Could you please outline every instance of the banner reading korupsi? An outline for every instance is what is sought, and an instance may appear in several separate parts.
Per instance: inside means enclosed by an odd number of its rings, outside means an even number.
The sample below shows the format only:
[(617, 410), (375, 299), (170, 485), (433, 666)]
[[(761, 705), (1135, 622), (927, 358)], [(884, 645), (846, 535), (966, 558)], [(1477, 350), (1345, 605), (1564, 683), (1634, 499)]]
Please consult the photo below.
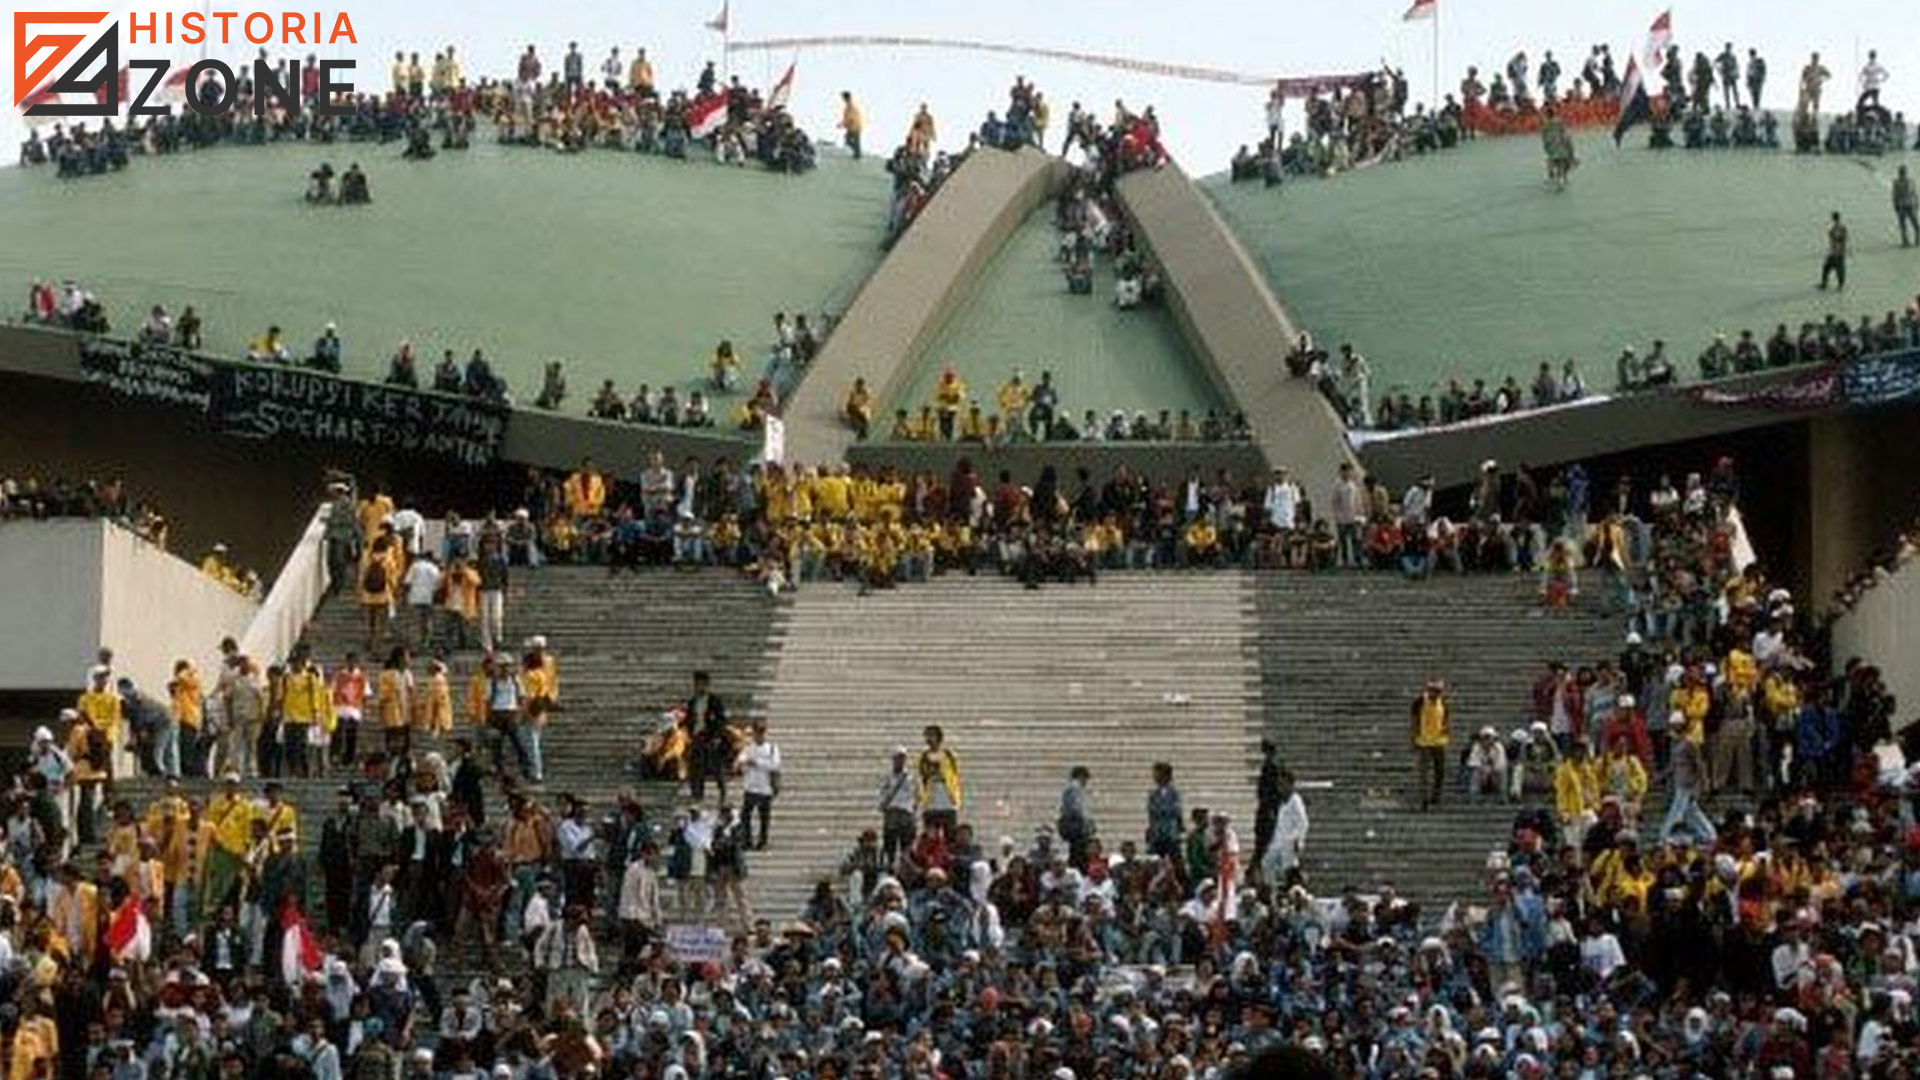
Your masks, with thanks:
[(221, 368), (216, 382), (212, 412), (223, 430), (236, 436), (267, 439), (288, 435), (320, 441), (338, 442), (367, 449), (418, 451), (450, 457), (470, 465), (486, 465), (496, 459), (504, 434), (508, 412), (504, 407), (472, 399), (426, 393), (342, 379), (319, 373), (288, 369), (234, 365)]
[(431, 453), (476, 467), (497, 461), (510, 410), (504, 405), (456, 396), (352, 381), (323, 373), (215, 360), (169, 346), (90, 338), (79, 342), (79, 365), (84, 379), (125, 398), (183, 408), (207, 417), (215, 431), (244, 438), (269, 439), (291, 437), (349, 445), (365, 449)]

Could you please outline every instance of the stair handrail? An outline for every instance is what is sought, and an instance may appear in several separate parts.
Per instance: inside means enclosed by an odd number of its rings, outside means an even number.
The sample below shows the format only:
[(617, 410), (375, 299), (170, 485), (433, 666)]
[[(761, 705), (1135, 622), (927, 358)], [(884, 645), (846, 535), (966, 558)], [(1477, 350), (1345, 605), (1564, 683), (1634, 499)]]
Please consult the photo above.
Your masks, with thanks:
[(264, 665), (284, 658), (301, 636), (328, 591), (331, 579), (326, 557), (326, 526), (333, 504), (324, 501), (317, 508), (280, 570), (259, 610), (239, 642), (241, 653)]

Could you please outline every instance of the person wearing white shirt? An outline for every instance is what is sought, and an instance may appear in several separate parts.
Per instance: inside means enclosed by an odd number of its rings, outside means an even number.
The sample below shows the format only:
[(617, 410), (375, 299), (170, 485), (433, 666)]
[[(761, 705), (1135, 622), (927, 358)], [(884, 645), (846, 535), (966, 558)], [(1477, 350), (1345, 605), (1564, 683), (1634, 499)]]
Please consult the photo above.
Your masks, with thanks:
[(603, 61), (601, 68), (605, 85), (609, 91), (618, 91), (626, 74), (626, 67), (620, 58), (618, 45), (612, 47), (608, 57)]
[(1265, 495), (1264, 508), (1270, 526), (1284, 535), (1298, 527), (1297, 519), (1301, 493), (1298, 485), (1291, 480), (1288, 469), (1283, 466), (1275, 468), (1272, 481)]
[(648, 943), (656, 937), (663, 923), (659, 878), (655, 864), (656, 856), (650, 847), (629, 861), (623, 873), (617, 911), (625, 938), (625, 953), (632, 958), (638, 958)]
[(416, 635), (423, 648), (431, 648), (434, 622), (436, 594), (442, 578), (442, 572), (431, 556), (423, 552), (415, 555), (403, 578), (408, 604), (417, 628)]
[(1859, 81), (1860, 94), (1858, 102), (1859, 109), (1880, 108), (1880, 92), (1890, 78), (1887, 68), (1878, 61), (1877, 50), (1869, 50), (1867, 63), (1860, 72)]
[(1605, 931), (1596, 920), (1589, 935), (1580, 942), (1580, 953), (1582, 965), (1604, 982), (1614, 970), (1627, 962), (1616, 935)]
[(1408, 488), (1402, 500), (1403, 519), (1410, 526), (1425, 527), (1431, 506), (1433, 477), (1424, 477)]
[[(766, 720), (756, 720), (753, 726), (752, 742), (740, 752), (738, 762), (743, 771), (745, 792), (742, 813), (749, 847), (758, 850), (766, 849), (772, 803), (778, 792), (781, 755), (778, 746), (768, 741)], [(759, 824), (758, 838), (754, 838), (754, 820), (757, 813)]]
[(423, 550), (425, 520), (418, 510), (411, 507), (402, 507), (394, 512), (388, 520), (408, 555), (416, 554)]

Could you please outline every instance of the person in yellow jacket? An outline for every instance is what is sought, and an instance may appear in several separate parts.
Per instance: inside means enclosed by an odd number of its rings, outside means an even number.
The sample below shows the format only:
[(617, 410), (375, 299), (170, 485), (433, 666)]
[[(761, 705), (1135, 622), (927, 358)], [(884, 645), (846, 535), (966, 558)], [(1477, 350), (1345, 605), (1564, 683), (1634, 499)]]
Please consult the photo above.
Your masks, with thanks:
[(1680, 682), (1670, 694), (1669, 708), (1675, 719), (1670, 721), (1670, 737), (1679, 737), (1699, 748), (1704, 748), (1706, 741), (1705, 721), (1712, 705), (1711, 695), (1698, 668), (1690, 665), (1683, 674)]
[(859, 160), (862, 155), (862, 135), (864, 128), (863, 114), (853, 98), (850, 91), (841, 91), (842, 111), (838, 126), (844, 133), (845, 145), (855, 160)]
[(1599, 785), (1593, 762), (1589, 759), (1584, 742), (1574, 741), (1555, 769), (1553, 785), (1556, 816), (1571, 843), (1578, 846), (1587, 829), (1594, 822), (1600, 801)]
[(483, 654), (480, 660), (468, 676), (465, 688), (465, 714), (468, 722), (477, 727), (484, 727), (489, 721), (489, 705), (488, 698), (493, 667), (495, 663), (494, 654), (490, 652)]
[(1727, 687), (1731, 692), (1743, 695), (1751, 695), (1760, 685), (1760, 675), (1757, 661), (1751, 653), (1736, 645), (1729, 650), (1724, 659), (1721, 671)]
[(848, 393), (843, 406), (843, 417), (856, 434), (856, 438), (864, 442), (869, 436), (874, 416), (874, 398), (864, 378), (857, 377)]
[(443, 737), (451, 733), (453, 726), (453, 706), (451, 688), (447, 665), (439, 659), (430, 660), (428, 685), (423, 700), (421, 726), (428, 735), (435, 737)]
[(1027, 431), (1026, 414), (1031, 392), (1024, 380), (1023, 373), (1016, 369), (1007, 380), (1000, 385), (996, 394), (1001, 430), (1009, 433), (1009, 437), (1016, 440)]
[(562, 494), (569, 514), (576, 519), (596, 517), (602, 512), (607, 495), (607, 483), (590, 456), (583, 459), (578, 469), (567, 477), (563, 484)]
[(99, 889), (95, 883), (83, 879), (74, 864), (68, 862), (61, 865), (58, 880), (49, 891), (47, 906), (48, 920), (60, 940), (55, 951), (64, 953), (73, 966), (83, 969), (89, 968), (96, 954), (101, 915)]
[(111, 670), (103, 665), (96, 665), (89, 673), (90, 688), (78, 696), (76, 707), (105, 738), (109, 754), (107, 762), (102, 764), (109, 778), (131, 772), (127, 749), (127, 735), (122, 697), (111, 682)]
[(265, 800), (257, 809), (255, 822), (264, 826), (265, 835), (276, 840), (284, 836), (291, 836), (298, 843), (299, 827), (297, 808), (285, 800), (283, 789), (279, 783), (270, 780), (264, 787)]
[(395, 502), (390, 496), (376, 488), (359, 504), (357, 513), (361, 536), (370, 541), (381, 534), (383, 525), (387, 523), (396, 510)]
[(7, 1061), (7, 1080), (37, 1080), (59, 1075), (61, 1053), (58, 1029), (55, 1019), (45, 1011), (47, 1007), (36, 999), (28, 1001), (12, 1039), (12, 1045)]
[(853, 511), (852, 484), (848, 476), (842, 471), (829, 466), (822, 468), (812, 482), (815, 512), (820, 518), (830, 521), (842, 521), (848, 519)]
[(944, 730), (938, 725), (928, 725), (923, 733), (926, 745), (918, 760), (916, 802), (924, 823), (927, 827), (940, 826), (950, 835), (956, 826), (963, 803), (962, 777), (957, 757), (945, 742)]
[(325, 748), (333, 728), (332, 693), (323, 671), (312, 659), (308, 647), (303, 643), (295, 647), (288, 660), (284, 677), (283, 728), (283, 760), (287, 774), (293, 776), (323, 775), (325, 771)]
[(370, 651), (388, 628), (392, 616), (395, 599), (404, 571), (400, 566), (399, 542), (388, 532), (375, 537), (362, 556), (358, 571), (358, 597), (365, 616), (367, 631), (367, 646)]
[(386, 754), (396, 759), (410, 754), (411, 745), (410, 732), (414, 712), (415, 682), (411, 667), (411, 653), (405, 645), (395, 645), (375, 681), (375, 712), (383, 735)]
[[(187, 881), (191, 862), (193, 833), (195, 828), (193, 807), (183, 795), (178, 779), (168, 781), (166, 790), (148, 806), (144, 815), (143, 828), (145, 835), (153, 841), (169, 888), (177, 890), (181, 883)], [(161, 909), (171, 918), (175, 911), (169, 895), (169, 903)]]
[(251, 844), (252, 826), (257, 814), (256, 804), (241, 791), (239, 774), (230, 771), (224, 778), (222, 790), (210, 799), (202, 820), (207, 835), (204, 844), (202, 885), (199, 896), (202, 918), (209, 916), (230, 899), (240, 880), (246, 854)]
[(942, 441), (953, 441), (955, 424), (967, 399), (967, 387), (953, 368), (949, 367), (944, 369), (934, 390), (932, 404), (937, 416), (937, 430)]
[(1631, 748), (1630, 740), (1624, 735), (1615, 739), (1599, 763), (1598, 775), (1599, 789), (1603, 795), (1611, 795), (1619, 801), (1629, 825), (1637, 823), (1641, 806), (1648, 788), (1648, 779), (1645, 767)]
[(204, 688), (201, 676), (190, 660), (180, 658), (174, 665), (173, 676), (167, 685), (172, 716), (178, 727), (178, 768), (174, 771), (190, 775), (204, 775), (205, 741), (203, 735), (204, 705)]

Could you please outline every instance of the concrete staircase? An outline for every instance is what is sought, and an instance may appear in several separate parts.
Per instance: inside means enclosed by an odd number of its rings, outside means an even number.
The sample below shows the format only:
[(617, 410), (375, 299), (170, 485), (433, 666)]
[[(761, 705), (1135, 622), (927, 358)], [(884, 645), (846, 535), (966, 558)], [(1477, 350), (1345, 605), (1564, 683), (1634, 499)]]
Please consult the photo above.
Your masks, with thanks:
[(962, 764), (966, 820), (989, 851), (1006, 835), (1027, 846), (1036, 825), (1053, 823), (1069, 768), (1080, 763), (1092, 769), (1091, 802), (1099, 833), (1111, 852), (1125, 839), (1143, 840), (1150, 765), (1172, 761), (1188, 807), (1228, 808), (1250, 844), (1260, 687), (1253, 637), (1256, 617), (1253, 580), (1243, 574), (1107, 574), (1094, 586), (1054, 586), (1030, 592), (1002, 578), (951, 578), (864, 596), (838, 586), (810, 588), (778, 612), (780, 650), (766, 704), (785, 763), (769, 850), (755, 854), (749, 868), (773, 914), (797, 911), (813, 882), (834, 872), (862, 827), (878, 827), (877, 794), (893, 745), (919, 750), (925, 725), (939, 723)]
[[(1554, 614), (1542, 610), (1532, 577), (1443, 575), (1418, 583), (1391, 574), (1260, 574), (1251, 590), (1256, 594), (1266, 730), (1300, 780), (1312, 823), (1304, 867), (1314, 891), (1324, 894), (1350, 885), (1365, 891), (1390, 883), (1401, 896), (1432, 904), (1481, 896), (1487, 855), (1506, 842), (1515, 808), (1492, 802), (1468, 802), (1458, 787), (1457, 753), (1481, 726), (1492, 725), (1504, 736), (1529, 720), (1529, 688), (1547, 658), (1582, 664), (1617, 654), (1622, 643), (1622, 621), (1587, 606)], [(1417, 813), (1407, 707), (1427, 678), (1443, 676), (1451, 686), (1454, 720), (1445, 799), (1439, 810)]]
[[(771, 637), (777, 605), (761, 588), (731, 570), (659, 571), (610, 577), (604, 568), (550, 567), (513, 576), (506, 607), (507, 639), (515, 646), (534, 633), (544, 634), (559, 659), (561, 712), (547, 732), (545, 792), (550, 796), (569, 791), (586, 799), (595, 818), (609, 811), (622, 792), (633, 792), (664, 827), (680, 799), (673, 784), (637, 781), (635, 769), (643, 736), (652, 730), (661, 712), (689, 693), (692, 670), (708, 669), (733, 718), (743, 721), (762, 715), (763, 691), (776, 645)], [(305, 632), (320, 662), (331, 671), (349, 650), (359, 651), (371, 672), (378, 664), (366, 658), (362, 613), (349, 596), (326, 601)], [(310, 848), (344, 778), (283, 780), (289, 800), (299, 808), (303, 847)], [(476, 732), (463, 718), (464, 679), (479, 657), (477, 647), (449, 655), (455, 686), (456, 736)], [(141, 806), (160, 789), (156, 781), (140, 780), (119, 786)], [(488, 820), (503, 821), (506, 807), (489, 787)], [(449, 750), (439, 741), (416, 738), (416, 749)], [(379, 746), (379, 732), (363, 733), (362, 746)], [(424, 658), (415, 667), (424, 675)]]

